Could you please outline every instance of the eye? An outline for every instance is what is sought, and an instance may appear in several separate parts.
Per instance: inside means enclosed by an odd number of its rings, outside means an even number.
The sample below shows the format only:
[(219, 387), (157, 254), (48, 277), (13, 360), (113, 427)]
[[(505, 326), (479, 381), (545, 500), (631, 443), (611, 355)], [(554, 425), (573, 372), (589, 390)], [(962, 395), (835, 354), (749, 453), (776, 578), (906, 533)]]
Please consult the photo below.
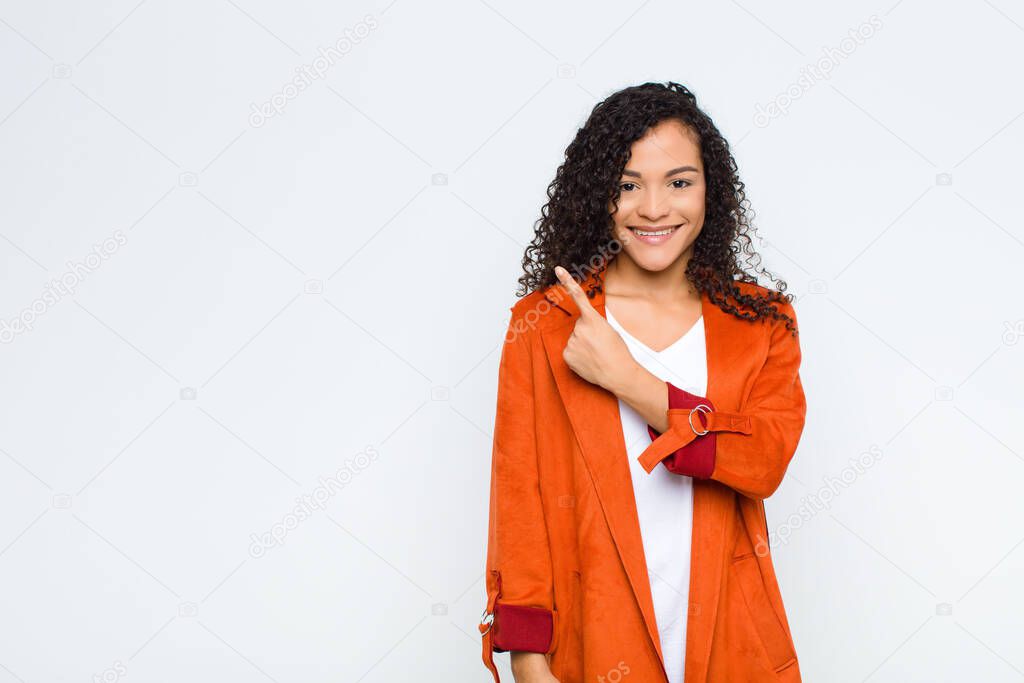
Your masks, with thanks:
[(620, 190), (622, 190), (631, 191), (625, 186), (633, 186), (636, 184), (631, 182), (626, 182), (619, 185)]
[(692, 184), (691, 182), (683, 179), (678, 179), (673, 181), (672, 180), (673, 184), (678, 183), (682, 183), (686, 184), (683, 186), (679, 186), (673, 185), (677, 189), (681, 189), (681, 187), (683, 187), (688, 186)]

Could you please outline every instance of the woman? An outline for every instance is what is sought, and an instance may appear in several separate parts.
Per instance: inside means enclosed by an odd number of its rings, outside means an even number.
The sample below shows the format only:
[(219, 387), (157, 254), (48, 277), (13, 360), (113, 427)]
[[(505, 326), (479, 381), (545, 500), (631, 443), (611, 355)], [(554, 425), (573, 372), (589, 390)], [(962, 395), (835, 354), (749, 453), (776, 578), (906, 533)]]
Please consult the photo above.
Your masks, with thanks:
[(598, 105), (567, 150), (523, 263), (522, 298), (514, 307), (501, 358), (492, 465), (486, 581), (488, 599), (481, 624), (484, 662), (499, 681), (491, 653), (509, 651), (516, 683), (651, 681), (670, 683), (800, 681), (799, 665), (772, 564), (763, 501), (777, 489), (797, 446), (806, 416), (795, 315), (784, 281), (773, 292), (742, 269), (739, 256), (754, 256), (743, 186), (725, 140), (685, 86), (649, 83), (619, 91)]

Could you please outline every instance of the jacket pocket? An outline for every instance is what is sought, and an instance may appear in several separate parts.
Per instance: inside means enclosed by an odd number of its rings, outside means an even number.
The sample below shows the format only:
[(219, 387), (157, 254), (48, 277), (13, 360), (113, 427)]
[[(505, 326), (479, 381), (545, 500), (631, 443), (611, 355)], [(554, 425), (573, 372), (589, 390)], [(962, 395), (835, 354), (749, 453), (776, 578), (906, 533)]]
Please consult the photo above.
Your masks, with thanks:
[(752, 621), (766, 651), (772, 668), (777, 672), (781, 671), (792, 664), (797, 659), (790, 636), (784, 628), (770, 600), (756, 557), (752, 552), (733, 559), (732, 564), (734, 575), (740, 587)]

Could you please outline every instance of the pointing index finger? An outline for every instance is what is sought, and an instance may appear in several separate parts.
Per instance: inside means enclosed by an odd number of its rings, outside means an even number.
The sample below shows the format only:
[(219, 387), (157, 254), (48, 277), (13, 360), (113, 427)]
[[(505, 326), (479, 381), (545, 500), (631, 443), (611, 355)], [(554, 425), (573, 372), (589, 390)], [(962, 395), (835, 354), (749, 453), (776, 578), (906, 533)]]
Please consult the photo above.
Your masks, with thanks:
[(586, 315), (592, 312), (596, 312), (583, 290), (566, 269), (560, 266), (556, 266), (554, 270), (556, 276), (562, 285), (568, 292), (580, 310), (581, 315)]

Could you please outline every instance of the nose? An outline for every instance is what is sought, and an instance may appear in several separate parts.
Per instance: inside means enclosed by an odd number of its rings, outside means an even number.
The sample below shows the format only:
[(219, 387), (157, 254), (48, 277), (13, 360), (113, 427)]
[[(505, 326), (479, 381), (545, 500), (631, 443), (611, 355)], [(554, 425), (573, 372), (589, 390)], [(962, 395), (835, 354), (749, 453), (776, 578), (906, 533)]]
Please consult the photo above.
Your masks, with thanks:
[(639, 204), (638, 213), (640, 216), (654, 224), (669, 213), (669, 205), (668, 198), (658, 189), (653, 188), (643, 190), (644, 193)]

